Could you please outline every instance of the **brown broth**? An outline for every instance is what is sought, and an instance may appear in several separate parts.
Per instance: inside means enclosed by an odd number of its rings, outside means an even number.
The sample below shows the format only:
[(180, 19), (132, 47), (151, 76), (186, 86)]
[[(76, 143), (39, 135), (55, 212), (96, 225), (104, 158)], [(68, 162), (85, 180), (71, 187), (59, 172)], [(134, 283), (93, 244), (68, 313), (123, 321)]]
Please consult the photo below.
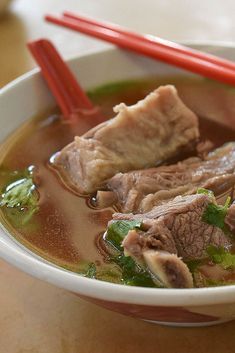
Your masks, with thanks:
[[(98, 265), (107, 263), (103, 254), (97, 247), (96, 242), (98, 235), (103, 233), (112, 214), (112, 209), (97, 210), (89, 207), (87, 198), (79, 197), (67, 189), (60, 180), (58, 176), (49, 166), (49, 160), (51, 156), (73, 140), (74, 134), (70, 125), (63, 122), (59, 116), (58, 112), (54, 110), (34, 118), (13, 134), (1, 147), (1, 169), (14, 170), (22, 170), (31, 165), (35, 165), (36, 184), (40, 195), (39, 210), (26, 225), (22, 226), (13, 220), (14, 216), (11, 210), (4, 208), (0, 209), (2, 221), (18, 241), (44, 258), (56, 264), (74, 271), (79, 271), (79, 266), (85, 261), (92, 262)], [(204, 79), (169, 78), (165, 78), (109, 85), (91, 91), (90, 95), (94, 103), (100, 106), (106, 118), (113, 117), (113, 106), (123, 101), (129, 105), (134, 103), (145, 96), (148, 92), (160, 85), (170, 83), (176, 86), (181, 97), (187, 105), (200, 115), (200, 132), (203, 140), (209, 138), (217, 147), (227, 141), (235, 140), (235, 130), (233, 130), (233, 122), (235, 110), (235, 91), (227, 86), (216, 84)], [(0, 174), (0, 187), (2, 190), (9, 180)], [(119, 282), (118, 278), (113, 280)]]

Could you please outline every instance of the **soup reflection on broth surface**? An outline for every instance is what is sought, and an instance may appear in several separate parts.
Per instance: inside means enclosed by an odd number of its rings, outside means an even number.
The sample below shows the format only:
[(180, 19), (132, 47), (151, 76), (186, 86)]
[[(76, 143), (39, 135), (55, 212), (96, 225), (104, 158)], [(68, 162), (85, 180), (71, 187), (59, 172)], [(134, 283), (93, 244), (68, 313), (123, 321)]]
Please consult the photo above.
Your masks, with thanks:
[[(28, 121), (3, 143), (1, 149), (0, 186), (3, 200), (8, 191), (13, 187), (26, 183), (27, 189), (33, 196), (30, 206), (18, 205), (11, 199), (12, 203), (7, 205), (2, 201), (1, 214), (1, 222), (19, 242), (40, 256), (53, 263), (66, 269), (88, 277), (118, 283), (145, 286), (158, 286), (156, 282), (152, 282), (148, 274), (145, 278), (144, 270), (140, 271), (140, 278), (133, 272), (132, 263), (123, 264), (123, 258), (118, 258), (114, 250), (103, 240), (103, 235), (116, 208), (111, 207), (101, 208), (96, 206), (94, 199), (94, 194), (87, 196), (80, 196), (71, 189), (67, 187), (51, 163), (54, 155), (73, 140), (75, 134), (73, 126), (62, 119), (57, 109), (40, 114)], [(218, 147), (229, 141), (235, 141), (235, 90), (224, 85), (217, 84), (205, 79), (164, 77), (157, 79), (147, 79), (142, 81), (122, 82), (111, 84), (91, 90), (89, 94), (94, 104), (100, 106), (106, 120), (114, 116), (113, 107), (121, 102), (131, 105), (142, 99), (151, 91), (161, 85), (170, 84), (175, 86), (181, 99), (199, 118), (200, 141), (209, 140), (213, 143), (213, 148)], [(229, 265), (229, 272), (221, 277), (217, 273), (210, 281), (210, 273), (218, 264), (214, 266), (204, 266), (210, 264), (211, 259), (204, 259), (201, 264), (200, 276), (208, 276), (208, 280), (201, 285), (216, 285), (235, 282), (235, 276)], [(189, 150), (168, 163), (173, 163), (195, 154), (195, 152)], [(191, 261), (188, 265), (191, 271), (198, 264)], [(230, 187), (226, 195), (232, 195), (233, 187)], [(22, 195), (28, 200), (29, 194)], [(221, 198), (222, 202), (226, 199), (223, 194)], [(79, 125), (75, 133), (79, 135)]]

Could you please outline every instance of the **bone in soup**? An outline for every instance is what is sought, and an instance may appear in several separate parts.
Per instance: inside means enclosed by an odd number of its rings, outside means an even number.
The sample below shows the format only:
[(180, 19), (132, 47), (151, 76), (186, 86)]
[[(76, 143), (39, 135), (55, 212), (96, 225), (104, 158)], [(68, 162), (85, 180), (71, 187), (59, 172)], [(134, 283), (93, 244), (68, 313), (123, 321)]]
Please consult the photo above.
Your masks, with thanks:
[[(235, 280), (233, 246), (233, 201), (235, 147), (232, 143), (235, 139), (235, 131), (230, 127), (235, 109), (234, 91), (225, 86), (202, 80), (178, 78), (164, 78), (135, 82), (121, 82), (96, 89), (90, 92), (93, 102), (101, 107), (105, 120), (117, 115), (112, 121), (90, 131), (73, 142), (75, 133), (70, 124), (64, 122), (57, 112), (44, 114), (31, 120), (17, 131), (2, 145), (0, 178), (1, 188), (1, 221), (16, 239), (41, 256), (57, 265), (87, 277), (129, 285), (159, 287), (187, 287), (232, 284)], [(163, 87), (146, 97), (148, 93), (170, 82), (177, 90), (170, 86)], [(132, 108), (121, 105), (113, 113), (113, 107), (122, 102)], [(75, 134), (80, 135), (78, 125)], [(145, 100), (136, 104), (141, 99)]]

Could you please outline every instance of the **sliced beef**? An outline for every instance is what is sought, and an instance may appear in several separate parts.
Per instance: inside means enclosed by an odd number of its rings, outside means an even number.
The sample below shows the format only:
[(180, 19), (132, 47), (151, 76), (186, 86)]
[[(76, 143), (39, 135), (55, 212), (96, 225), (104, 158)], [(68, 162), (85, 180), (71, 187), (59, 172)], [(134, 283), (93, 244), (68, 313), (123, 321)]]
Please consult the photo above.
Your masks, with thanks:
[(115, 107), (114, 110), (118, 115), (114, 118), (99, 125), (81, 137), (76, 136), (74, 141), (59, 152), (55, 160), (55, 164), (60, 170), (65, 178), (81, 193), (91, 193), (98, 189), (103, 183), (107, 179), (119, 172), (126, 172), (130, 170), (139, 169), (153, 166), (175, 155), (184, 147), (195, 142), (199, 136), (198, 125), (198, 120), (195, 114), (187, 108), (177, 95), (176, 89), (172, 86), (167, 86), (161, 87), (151, 93), (143, 100), (132, 106), (128, 107), (123, 103)]
[(225, 218), (225, 222), (226, 224), (233, 233), (235, 230), (235, 203), (233, 203), (229, 208), (227, 214)]
[[(171, 258), (178, 263), (182, 261), (181, 258), (186, 261), (205, 258), (207, 256), (206, 250), (209, 245), (220, 246), (227, 248), (231, 246), (231, 241), (220, 228), (213, 226), (202, 221), (202, 217), (208, 206), (213, 201), (210, 196), (203, 194), (195, 194), (197, 195), (179, 196), (169, 202), (159, 206), (154, 207), (150, 212), (143, 214), (122, 214), (118, 213), (114, 214), (112, 222), (116, 220), (136, 220), (140, 221), (142, 225), (141, 230), (137, 229), (129, 231), (123, 241), (124, 252), (126, 256), (131, 256), (140, 264), (144, 263), (149, 267), (149, 263), (146, 259), (145, 253), (150, 250), (157, 253), (165, 252), (169, 254), (173, 254), (178, 257)], [(182, 264), (177, 266), (178, 276), (189, 279), (187, 273), (183, 270), (184, 266)], [(166, 269), (162, 278), (158, 272), (153, 272), (167, 285), (174, 282), (169, 278), (169, 283), (164, 279), (167, 274), (167, 267), (160, 267)], [(152, 263), (150, 270), (157, 269), (158, 263), (158, 256), (157, 254), (155, 260), (156, 267)], [(186, 283), (179, 277), (174, 280), (175, 285), (181, 283)], [(153, 259), (152, 254), (150, 259)]]
[[(159, 206), (154, 207), (150, 212), (143, 214), (123, 214), (117, 213), (113, 215), (113, 220), (123, 219), (124, 220), (141, 220), (145, 231), (140, 231), (136, 230), (141, 248), (148, 249), (163, 250), (175, 253), (186, 260), (199, 259), (204, 257), (206, 248), (210, 245), (221, 246), (226, 247), (230, 245), (230, 240), (220, 228), (213, 226), (202, 221), (202, 216), (207, 208), (208, 204), (212, 202), (210, 197), (204, 194), (195, 194), (197, 195), (179, 196), (169, 202)], [(128, 252), (130, 248), (127, 246), (128, 242), (128, 235), (123, 242), (124, 249)]]
[(126, 173), (119, 173), (109, 180), (107, 184), (108, 189), (113, 191), (116, 195), (119, 209), (123, 212), (146, 212), (152, 209), (153, 207), (173, 198), (178, 195), (190, 194), (195, 193), (198, 187), (203, 187), (212, 190), (216, 195), (220, 195), (232, 188), (235, 183), (235, 143), (229, 143), (210, 153), (203, 160), (197, 157), (191, 158), (173, 165), (134, 171)]

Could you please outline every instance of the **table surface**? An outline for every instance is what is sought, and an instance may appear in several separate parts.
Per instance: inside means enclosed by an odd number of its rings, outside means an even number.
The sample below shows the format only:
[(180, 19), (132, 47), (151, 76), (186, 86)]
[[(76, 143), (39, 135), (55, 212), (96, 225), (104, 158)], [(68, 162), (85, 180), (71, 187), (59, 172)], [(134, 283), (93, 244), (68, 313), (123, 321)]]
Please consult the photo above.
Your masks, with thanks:
[[(189, 353), (194, 352), (221, 353), (234, 352), (235, 340), (235, 322), (207, 328), (169, 328), (135, 320), (103, 309), (82, 300), (70, 293), (30, 277), (0, 260), (0, 353), (94, 353), (144, 352), (149, 353), (154, 352), (163, 353), (174, 352)], [(11, 5), (10, 11), (0, 18), (0, 87), (35, 66), (25, 47), (26, 40), (44, 37), (52, 39), (65, 58), (108, 46), (103, 43), (64, 29), (57, 28), (43, 22), (42, 17), (47, 12), (57, 13), (66, 9), (77, 11), (99, 18), (115, 22), (138, 31), (149, 33), (177, 41), (186, 40), (221, 41), (232, 42), (235, 38), (235, 2), (231, 0), (188, 1), (184, 0), (114, 0), (66, 0), (66, 7), (63, 0), (14, 0)]]

